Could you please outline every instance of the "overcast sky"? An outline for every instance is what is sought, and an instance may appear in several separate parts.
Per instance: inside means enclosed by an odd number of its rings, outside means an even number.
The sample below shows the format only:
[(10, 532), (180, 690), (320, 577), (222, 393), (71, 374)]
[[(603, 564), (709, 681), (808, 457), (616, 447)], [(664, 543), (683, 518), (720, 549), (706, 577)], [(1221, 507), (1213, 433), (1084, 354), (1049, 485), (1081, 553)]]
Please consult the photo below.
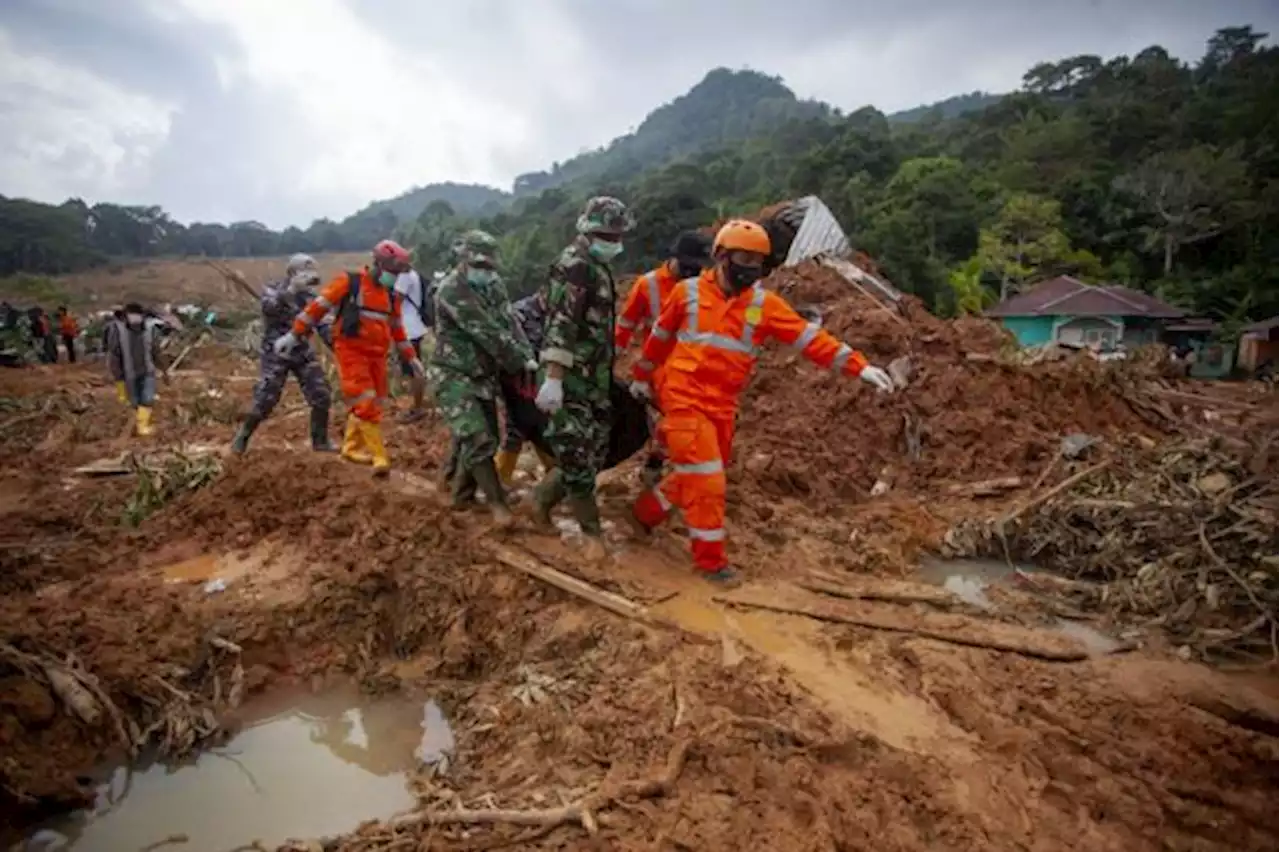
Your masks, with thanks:
[(651, 109), (687, 90), (714, 66), (749, 67), (780, 76), (798, 93), (850, 110), (869, 103), (887, 112), (974, 90), (1010, 91), (1034, 62), (1082, 53), (1131, 54), (1154, 43), (1189, 61), (1201, 56), (1205, 39), (1218, 27), (1246, 23), (1275, 33), (1278, 7), (1269, 0), (623, 0), (0, 0), (0, 194), (57, 202), (71, 196), (125, 203), (159, 203), (182, 221), (259, 219), (274, 227), (349, 214), (373, 199), (393, 196), (414, 185), (449, 179), (509, 187), (513, 178), (606, 142), (636, 126)]

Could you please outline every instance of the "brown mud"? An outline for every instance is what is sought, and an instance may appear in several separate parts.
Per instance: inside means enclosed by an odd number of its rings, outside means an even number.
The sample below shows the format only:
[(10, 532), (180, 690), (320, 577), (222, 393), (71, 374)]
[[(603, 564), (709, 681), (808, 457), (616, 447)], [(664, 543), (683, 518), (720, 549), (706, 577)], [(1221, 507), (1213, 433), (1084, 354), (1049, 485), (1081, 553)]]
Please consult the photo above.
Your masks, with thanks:
[[(779, 281), (793, 300), (824, 305), (825, 324), (882, 363), (908, 353), (918, 362), (911, 386), (894, 399), (825, 376), (782, 351), (765, 357), (743, 411), (730, 487), (731, 544), (749, 582), (731, 596), (831, 611), (898, 626), (890, 630), (728, 605), (690, 573), (678, 525), (641, 541), (624, 534), (623, 513), (638, 489), (631, 464), (604, 477), (601, 488), (614, 556), (608, 565), (586, 565), (574, 539), (537, 534), (523, 519), (502, 543), (646, 607), (650, 624), (619, 617), (501, 564), (484, 512), (451, 512), (432, 487), (446, 443), (437, 421), (386, 427), (396, 475), (380, 484), (364, 469), (306, 451), (304, 407), (292, 386), (243, 459), (214, 455), (221, 472), (205, 486), (178, 493), (134, 528), (120, 522), (141, 475), (82, 476), (74, 468), (123, 453), (200, 455), (224, 448), (252, 389), (253, 362), (214, 351), (195, 353), (157, 402), (157, 435), (146, 443), (127, 436), (129, 415), (95, 364), (0, 372), (1, 418), (28, 417), (0, 432), (0, 813), (14, 838), (43, 815), (84, 802), (88, 772), (145, 746), (176, 755), (219, 743), (254, 696), (324, 682), (353, 682), (369, 694), (431, 695), (451, 720), (458, 750), (447, 772), (414, 777), (415, 813), (316, 841), (321, 849), (747, 849), (1248, 850), (1273, 848), (1278, 827), (1274, 668), (1246, 677), (1179, 660), (1149, 633), (1130, 652), (1061, 663), (949, 641), (947, 631), (1061, 642), (1032, 595), (1000, 597), (990, 614), (943, 602), (902, 582), (955, 524), (1027, 501), (1065, 434), (1082, 430), (1109, 440), (1163, 442), (1174, 429), (1117, 392), (1117, 379), (1089, 364), (1013, 366), (965, 358), (1000, 352), (1001, 335), (980, 322), (945, 323), (911, 311), (903, 323), (843, 292), (817, 272)], [(994, 499), (944, 496), (950, 486), (1001, 476), (1025, 477), (1024, 486)], [(807, 577), (812, 587), (856, 587), (861, 599), (832, 598), (796, 585)], [(904, 428), (921, 437), (914, 459), (904, 444)], [(884, 496), (869, 496), (877, 479), (890, 484)], [(227, 411), (196, 402), (229, 399)]]

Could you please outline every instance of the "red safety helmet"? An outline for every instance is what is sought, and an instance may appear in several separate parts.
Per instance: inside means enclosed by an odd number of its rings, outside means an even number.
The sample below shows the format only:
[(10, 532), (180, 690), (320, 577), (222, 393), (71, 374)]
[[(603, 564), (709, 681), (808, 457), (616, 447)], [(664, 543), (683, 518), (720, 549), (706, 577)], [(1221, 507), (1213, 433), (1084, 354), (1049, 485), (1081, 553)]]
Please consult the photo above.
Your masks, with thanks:
[(373, 248), (373, 261), (375, 266), (380, 269), (395, 273), (407, 271), (411, 264), (411, 256), (408, 250), (396, 242), (390, 239), (381, 241)]

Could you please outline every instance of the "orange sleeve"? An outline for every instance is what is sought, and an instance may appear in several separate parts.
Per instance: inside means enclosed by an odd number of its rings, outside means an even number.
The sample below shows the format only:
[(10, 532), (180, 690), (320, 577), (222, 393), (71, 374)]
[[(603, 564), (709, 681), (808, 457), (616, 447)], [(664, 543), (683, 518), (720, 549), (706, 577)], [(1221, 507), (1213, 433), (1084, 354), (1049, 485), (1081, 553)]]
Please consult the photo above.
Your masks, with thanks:
[(637, 361), (633, 368), (633, 377), (638, 381), (651, 382), (653, 372), (657, 365), (663, 364), (675, 346), (678, 332), (684, 323), (687, 310), (687, 288), (682, 281), (672, 290), (663, 303), (661, 312), (643, 346), (641, 359)]
[(628, 347), (635, 333), (648, 319), (648, 308), (647, 287), (645, 275), (635, 277), (615, 326), (615, 347), (621, 349)]
[(349, 291), (349, 278), (347, 273), (343, 273), (322, 288), (315, 298), (296, 316), (291, 330), (298, 338), (306, 338), (317, 324), (322, 321), (327, 314), (337, 306)]
[(800, 351), (805, 358), (823, 369), (831, 369), (847, 376), (856, 377), (867, 364), (866, 358), (860, 353), (822, 329), (818, 324), (805, 320), (781, 297), (769, 291), (765, 301), (763, 323), (765, 334)]

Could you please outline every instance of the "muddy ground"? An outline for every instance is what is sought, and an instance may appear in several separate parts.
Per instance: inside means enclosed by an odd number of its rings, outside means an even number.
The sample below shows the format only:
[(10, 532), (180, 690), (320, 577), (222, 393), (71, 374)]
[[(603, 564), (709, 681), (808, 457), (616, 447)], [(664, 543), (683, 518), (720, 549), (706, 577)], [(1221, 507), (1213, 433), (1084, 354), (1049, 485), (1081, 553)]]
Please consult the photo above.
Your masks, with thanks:
[[(911, 579), (921, 553), (937, 550), (957, 521), (1001, 512), (1062, 479), (1057, 470), (1039, 482), (1063, 435), (1083, 430), (1115, 444), (1169, 441), (1168, 424), (1124, 400), (1122, 378), (1079, 364), (1030, 369), (966, 358), (965, 352), (998, 353), (1003, 342), (988, 327), (877, 318), (818, 279), (790, 282), (791, 298), (826, 305), (826, 323), (884, 362), (903, 353), (917, 356), (912, 387), (892, 400), (823, 375), (783, 352), (767, 356), (743, 412), (730, 487), (731, 543), (749, 583), (722, 597), (690, 575), (678, 526), (641, 541), (624, 532), (623, 514), (638, 488), (630, 465), (605, 476), (601, 487), (613, 553), (608, 565), (586, 565), (573, 538), (538, 534), (526, 523), (499, 539), (480, 513), (451, 513), (435, 486), (445, 438), (437, 422), (387, 426), (395, 473), (389, 482), (305, 448), (306, 412), (294, 387), (241, 460), (220, 455), (251, 393), (255, 364), (227, 350), (198, 351), (161, 392), (154, 439), (129, 438), (130, 417), (97, 364), (0, 372), (0, 809), (11, 840), (42, 816), (83, 802), (91, 768), (149, 745), (175, 754), (216, 742), (247, 701), (276, 688), (351, 680), (370, 692), (433, 696), (452, 718), (459, 749), (446, 774), (419, 776), (417, 816), (318, 841), (324, 849), (546, 849), (1245, 850), (1274, 848), (1277, 825), (1276, 679), (1266, 662), (1241, 672), (1184, 660), (1157, 625), (1106, 625), (1125, 636), (1124, 653), (1089, 655), (1047, 625), (1052, 609), (1032, 595), (1001, 595), (995, 612), (976, 612)], [(511, 567), (532, 562), (587, 580), (644, 608), (635, 619), (614, 614)], [(140, 469), (118, 475), (75, 474), (75, 468), (132, 452)], [(964, 490), (967, 483), (1001, 477), (1025, 480), (988, 498)], [(1263, 421), (1276, 399), (1233, 389)], [(143, 482), (165, 497), (139, 505)], [(204, 580), (217, 574), (226, 589), (207, 594)], [(808, 616), (758, 608), (806, 609)]]

